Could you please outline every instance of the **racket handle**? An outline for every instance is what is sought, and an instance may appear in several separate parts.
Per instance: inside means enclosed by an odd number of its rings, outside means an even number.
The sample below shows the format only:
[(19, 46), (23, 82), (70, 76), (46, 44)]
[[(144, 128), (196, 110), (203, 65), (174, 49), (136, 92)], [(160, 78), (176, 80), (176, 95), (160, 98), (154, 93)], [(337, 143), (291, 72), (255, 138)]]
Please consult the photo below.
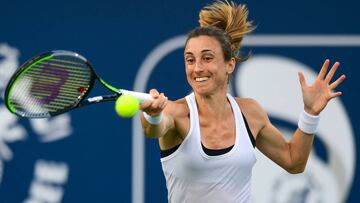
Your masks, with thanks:
[(120, 90), (121, 94), (127, 94), (132, 95), (138, 98), (140, 102), (141, 103), (146, 100), (151, 100), (153, 99), (151, 95), (150, 94), (138, 92), (132, 91), (121, 89)]

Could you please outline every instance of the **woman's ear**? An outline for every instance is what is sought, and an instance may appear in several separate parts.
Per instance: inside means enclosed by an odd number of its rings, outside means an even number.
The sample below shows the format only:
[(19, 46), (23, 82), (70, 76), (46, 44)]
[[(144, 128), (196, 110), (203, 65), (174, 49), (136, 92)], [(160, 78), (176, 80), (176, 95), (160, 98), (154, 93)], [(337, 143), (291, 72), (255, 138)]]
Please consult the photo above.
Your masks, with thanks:
[(236, 62), (235, 58), (231, 58), (228, 62), (227, 64), (227, 68), (226, 71), (228, 74), (232, 74), (234, 71), (235, 70)]

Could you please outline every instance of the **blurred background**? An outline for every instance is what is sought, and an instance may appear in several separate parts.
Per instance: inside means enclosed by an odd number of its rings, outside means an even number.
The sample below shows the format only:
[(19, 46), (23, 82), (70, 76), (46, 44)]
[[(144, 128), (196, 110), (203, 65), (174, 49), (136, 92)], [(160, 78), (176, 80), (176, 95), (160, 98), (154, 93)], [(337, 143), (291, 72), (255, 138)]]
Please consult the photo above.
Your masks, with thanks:
[[(161, 167), (157, 140), (144, 139), (137, 116), (132, 119), (124, 119), (117, 116), (112, 102), (87, 107), (50, 119), (27, 120), (19, 118), (9, 113), (4, 105), (2, 96), (7, 82), (16, 68), (31, 57), (43, 52), (53, 50), (69, 50), (77, 52), (88, 58), (102, 78), (115, 86), (147, 92), (151, 88), (157, 88), (173, 100), (183, 97), (191, 91), (186, 82), (183, 59), (183, 45), (187, 33), (196, 26), (200, 9), (212, 1), (174, 1), (156, 0), (152, 1), (136, 0), (128, 2), (111, 0), (99, 1), (88, 0), (68, 1), (1, 1), (0, 15), (0, 203), (119, 202), (167, 202), (167, 191)], [(242, 54), (252, 53), (252, 57), (243, 64), (239, 64), (231, 82), (230, 93), (240, 97), (250, 97), (256, 99), (268, 113), (273, 123), (288, 137), (296, 127), (298, 116), (302, 108), (301, 94), (297, 76), (298, 71), (304, 72), (309, 83), (314, 79), (324, 60), (328, 57), (332, 62), (341, 61), (341, 66), (336, 77), (345, 72), (347, 79), (338, 88), (344, 93), (341, 97), (331, 102), (323, 113), (311, 156), (304, 174), (290, 175), (257, 152), (257, 163), (253, 172), (253, 202), (263, 203), (324, 202), (359, 202), (359, 153), (357, 149), (359, 126), (359, 79), (360, 28), (357, 22), (360, 18), (358, 10), (360, 3), (354, 0), (336, 1), (294, 1), (278, 0), (274, 1), (235, 1), (247, 4), (250, 11), (250, 18), (257, 27), (256, 31), (244, 39)], [(101, 88), (95, 88), (95, 94), (103, 93)]]

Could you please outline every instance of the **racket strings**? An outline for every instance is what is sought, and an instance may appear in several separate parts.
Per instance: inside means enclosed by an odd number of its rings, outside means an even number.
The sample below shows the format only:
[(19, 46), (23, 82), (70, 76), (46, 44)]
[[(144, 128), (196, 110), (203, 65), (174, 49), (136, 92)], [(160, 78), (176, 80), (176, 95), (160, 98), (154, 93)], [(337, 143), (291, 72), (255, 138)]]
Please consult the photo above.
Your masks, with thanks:
[(10, 95), (10, 102), (16, 110), (26, 113), (33, 114), (39, 114), (57, 112), (70, 108), (77, 104), (88, 90), (93, 77), (93, 73), (87, 63), (75, 57), (66, 55), (64, 56), (54, 56), (50, 58), (39, 60), (29, 65), (29, 68), (25, 68), (14, 84), (12, 93)]

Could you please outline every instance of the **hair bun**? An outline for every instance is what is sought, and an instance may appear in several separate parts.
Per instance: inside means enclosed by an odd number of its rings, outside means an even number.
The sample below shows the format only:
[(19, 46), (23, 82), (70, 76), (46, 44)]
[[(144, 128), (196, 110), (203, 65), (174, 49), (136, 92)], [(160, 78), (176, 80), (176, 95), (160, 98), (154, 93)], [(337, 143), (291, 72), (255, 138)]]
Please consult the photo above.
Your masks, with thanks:
[(231, 39), (232, 46), (236, 49), (240, 49), (240, 44), (244, 36), (249, 33), (255, 29), (255, 27), (253, 27), (251, 22), (247, 20), (248, 16), (248, 10), (245, 5), (237, 4), (231, 1), (230, 3), (227, 1), (217, 1), (212, 4), (204, 7), (199, 14), (199, 22), (201, 27), (206, 26), (214, 26), (219, 28), (223, 30), (228, 34)]

